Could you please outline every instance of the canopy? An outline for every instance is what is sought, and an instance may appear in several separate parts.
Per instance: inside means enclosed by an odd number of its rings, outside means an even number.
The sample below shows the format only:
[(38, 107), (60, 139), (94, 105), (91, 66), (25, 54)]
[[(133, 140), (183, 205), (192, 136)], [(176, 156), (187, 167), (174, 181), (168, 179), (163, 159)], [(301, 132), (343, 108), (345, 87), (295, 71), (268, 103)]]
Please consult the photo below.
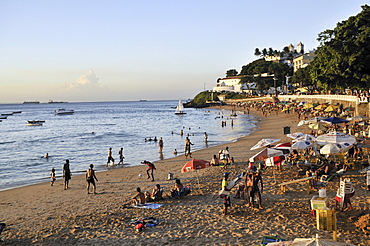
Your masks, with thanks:
[(279, 139), (261, 139), (257, 144), (253, 146), (250, 150), (252, 150), (264, 147), (270, 145), (279, 141), (281, 140)]
[(323, 111), (328, 112), (336, 111), (337, 109), (337, 107), (333, 106), (334, 105), (330, 105)]
[(263, 160), (272, 157), (283, 155), (283, 154), (282, 150), (275, 149), (271, 148), (267, 148), (259, 152), (253, 156), (249, 159), (252, 162), (256, 162), (254, 161)]
[(340, 132), (330, 132), (330, 133), (318, 136), (316, 139), (316, 140), (319, 144), (336, 143), (347, 143), (352, 144), (356, 143), (356, 139), (354, 136), (345, 134)]
[(336, 117), (332, 117), (325, 119), (321, 120), (321, 122), (332, 124), (338, 124), (348, 122), (348, 120), (343, 119)]

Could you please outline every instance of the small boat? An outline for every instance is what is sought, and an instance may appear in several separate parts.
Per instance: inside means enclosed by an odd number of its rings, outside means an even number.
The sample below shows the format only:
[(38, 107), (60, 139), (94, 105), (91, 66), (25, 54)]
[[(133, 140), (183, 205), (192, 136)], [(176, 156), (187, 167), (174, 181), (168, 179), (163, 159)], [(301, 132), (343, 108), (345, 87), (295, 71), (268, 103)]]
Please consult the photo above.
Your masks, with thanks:
[(13, 111), (15, 112), (11, 112), (14, 114), (22, 113), (22, 111)]
[(0, 119), (7, 119), (7, 116), (0, 116)]
[(184, 112), (184, 107), (182, 102), (180, 98), (178, 104), (176, 108), (175, 114), (180, 115), (186, 114), (186, 112)]
[(30, 120), (25, 124), (28, 126), (42, 126), (45, 121)]
[(23, 104), (38, 104), (41, 102), (37, 101), (24, 101)]
[(69, 115), (74, 114), (74, 110), (60, 109), (54, 111), (55, 115)]
[(1, 116), (9, 116), (13, 115), (13, 113), (1, 113)]

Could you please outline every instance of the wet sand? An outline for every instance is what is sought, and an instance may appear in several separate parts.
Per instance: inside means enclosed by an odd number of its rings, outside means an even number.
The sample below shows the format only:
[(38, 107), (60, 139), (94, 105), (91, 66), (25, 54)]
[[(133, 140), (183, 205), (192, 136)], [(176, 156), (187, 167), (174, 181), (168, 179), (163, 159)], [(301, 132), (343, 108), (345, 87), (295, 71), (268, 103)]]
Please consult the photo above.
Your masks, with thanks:
[[(306, 183), (300, 183), (288, 186), (285, 194), (281, 194), (277, 184), (296, 178), (297, 169), (293, 167), (284, 167), (283, 173), (277, 173), (275, 183), (272, 167), (263, 173), (264, 189), (262, 196), (263, 209), (249, 208), (244, 200), (231, 198), (232, 205), (227, 216), (222, 216), (223, 202), (217, 195), (221, 187), (222, 174), (224, 170), (220, 167), (212, 167), (194, 172), (181, 173), (181, 167), (189, 160), (182, 155), (171, 159), (156, 162), (155, 183), (146, 178), (146, 166), (119, 168), (97, 173), (97, 194), (86, 195), (84, 175), (72, 176), (69, 190), (63, 190), (63, 180), (58, 178), (53, 187), (46, 183), (29, 186), (1, 192), (0, 211), (0, 222), (5, 222), (7, 227), (0, 236), (5, 240), (0, 245), (186, 245), (259, 245), (263, 236), (276, 236), (291, 240), (297, 237), (312, 237), (317, 234), (330, 239), (332, 232), (318, 231), (315, 226), (315, 218), (311, 216), (310, 200), (317, 191), (306, 194)], [(296, 115), (281, 114), (261, 118), (257, 131), (235, 142), (194, 152), (192, 158), (208, 160), (227, 145), (236, 163), (227, 169), (232, 178), (241, 172), (246, 171), (249, 157), (261, 150), (250, 150), (261, 138), (281, 138), (283, 142), (292, 140), (283, 135), (283, 126), (291, 126), (291, 132), (309, 132), (304, 126), (298, 128)], [(338, 229), (338, 241), (352, 243), (356, 245), (370, 245), (369, 226), (363, 216), (370, 213), (370, 192), (365, 190), (365, 176), (360, 174), (355, 170), (349, 170), (345, 176), (350, 177), (356, 188), (356, 194), (352, 201), (354, 210), (342, 212), (337, 209)], [(156, 183), (165, 188), (165, 200), (157, 203), (164, 204), (161, 208), (152, 210), (127, 206), (138, 187), (145, 191), (151, 191)], [(193, 189), (191, 194), (180, 199), (167, 197), (173, 186), (174, 180), (167, 180), (168, 173), (174, 173), (175, 178), (180, 178), (184, 185), (192, 185)], [(158, 226), (145, 228), (141, 233), (135, 232), (134, 227), (128, 223), (132, 218), (151, 217), (163, 220)], [(330, 205), (334, 207), (334, 198), (340, 181), (334, 180), (327, 187), (327, 195), (330, 200)], [(251, 113), (261, 117), (258, 111), (251, 110)], [(196, 184), (198, 173), (200, 184)], [(237, 114), (244, 113), (237, 110)], [(87, 170), (90, 163), (86, 163)]]

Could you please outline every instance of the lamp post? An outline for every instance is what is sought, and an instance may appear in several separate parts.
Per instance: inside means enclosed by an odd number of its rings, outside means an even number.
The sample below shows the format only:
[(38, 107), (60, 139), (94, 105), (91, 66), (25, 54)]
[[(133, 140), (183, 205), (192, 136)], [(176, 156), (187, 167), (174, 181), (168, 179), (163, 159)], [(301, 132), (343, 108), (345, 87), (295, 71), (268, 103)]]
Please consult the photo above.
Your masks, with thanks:
[(277, 97), (277, 89), (276, 84), (277, 78), (276, 80), (275, 74), (273, 80), (274, 78), (274, 87), (275, 93), (275, 97)]

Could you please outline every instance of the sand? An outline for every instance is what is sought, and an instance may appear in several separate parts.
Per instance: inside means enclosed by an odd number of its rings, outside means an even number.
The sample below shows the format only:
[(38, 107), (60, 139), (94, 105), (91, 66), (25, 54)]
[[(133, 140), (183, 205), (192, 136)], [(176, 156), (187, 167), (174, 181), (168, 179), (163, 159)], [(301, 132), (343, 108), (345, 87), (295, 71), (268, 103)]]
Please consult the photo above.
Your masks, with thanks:
[[(318, 195), (316, 190), (307, 195), (305, 184), (290, 185), (284, 195), (280, 193), (277, 184), (294, 179), (297, 172), (296, 168), (284, 167), (283, 173), (277, 173), (275, 184), (272, 167), (263, 174), (264, 190), (262, 197), (263, 209), (254, 209), (247, 206), (244, 200), (231, 198), (232, 205), (227, 216), (222, 215), (222, 199), (217, 196), (220, 189), (223, 171), (221, 167), (212, 167), (198, 171), (200, 185), (197, 184), (196, 172), (181, 173), (180, 169), (189, 160), (182, 155), (175, 158), (156, 162), (155, 183), (145, 178), (146, 165), (133, 167), (119, 168), (97, 173), (97, 194), (86, 195), (84, 175), (73, 175), (69, 190), (63, 190), (63, 180), (58, 178), (53, 187), (46, 183), (1, 192), (0, 209), (0, 222), (5, 222), (7, 227), (0, 236), (4, 241), (0, 245), (187, 245), (259, 245), (263, 236), (275, 236), (291, 240), (297, 237), (311, 237), (317, 234), (325, 238), (332, 238), (332, 232), (318, 231), (315, 226), (315, 218), (311, 215), (310, 200), (313, 195)], [(301, 131), (308, 132), (305, 126), (297, 127), (297, 119), (295, 115), (280, 114), (261, 118), (257, 131), (235, 142), (194, 152), (192, 158), (208, 160), (221, 149), (228, 146), (236, 164), (227, 168), (232, 178), (247, 168), (248, 158), (259, 151), (249, 149), (262, 138), (281, 138), (282, 142), (292, 140), (283, 135), (283, 126), (291, 126), (291, 132)], [(346, 175), (355, 183), (356, 195), (352, 200), (354, 211), (338, 211), (338, 241), (352, 243), (356, 245), (370, 245), (370, 226), (363, 216), (369, 213), (370, 203), (369, 192), (365, 190), (365, 176), (360, 174), (355, 170), (349, 170)], [(167, 197), (175, 181), (166, 179), (171, 172), (186, 185), (192, 185), (193, 190), (190, 195), (178, 199), (166, 197), (161, 208), (153, 209), (134, 208), (127, 206), (137, 187), (149, 192), (158, 182), (164, 189)], [(139, 233), (128, 223), (132, 218), (151, 217), (163, 220), (160, 224), (154, 227), (148, 227)], [(331, 207), (340, 181), (336, 180), (327, 185), (327, 193)], [(258, 111), (251, 110), (251, 113), (261, 117)], [(139, 174), (144, 174), (140, 179)]]

